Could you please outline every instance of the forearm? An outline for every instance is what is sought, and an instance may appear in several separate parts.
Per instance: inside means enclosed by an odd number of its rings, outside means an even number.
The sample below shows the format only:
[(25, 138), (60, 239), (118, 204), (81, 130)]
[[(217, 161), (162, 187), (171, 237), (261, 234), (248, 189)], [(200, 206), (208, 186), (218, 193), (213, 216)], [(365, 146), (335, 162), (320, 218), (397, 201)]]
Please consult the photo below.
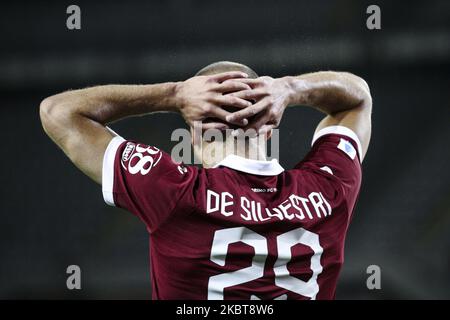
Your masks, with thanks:
[(303, 105), (313, 107), (327, 114), (332, 115), (347, 110), (359, 107), (371, 106), (371, 98), (369, 88), (366, 82), (361, 78), (350, 73), (326, 71), (306, 74), (295, 77), (286, 77), (285, 80), (289, 91), (288, 98), (288, 105)]
[(109, 123), (130, 116), (159, 111), (174, 111), (176, 106), (175, 98), (173, 93), (175, 85), (171, 83), (147, 85), (138, 86), (112, 85), (101, 86), (78, 90), (64, 92), (50, 97), (43, 100), (40, 106), (40, 116), (44, 130), (49, 136), (79, 168), (94, 180), (101, 184), (101, 173), (103, 153), (113, 135), (105, 126)]
[(41, 104), (41, 111), (50, 114), (59, 114), (59, 119), (62, 120), (61, 114), (69, 120), (74, 116), (81, 116), (104, 125), (111, 122), (130, 116), (138, 115), (158, 111), (175, 111), (176, 107), (176, 103), (174, 99), (175, 83), (164, 83), (152, 85), (108, 85), (64, 92), (45, 99)]

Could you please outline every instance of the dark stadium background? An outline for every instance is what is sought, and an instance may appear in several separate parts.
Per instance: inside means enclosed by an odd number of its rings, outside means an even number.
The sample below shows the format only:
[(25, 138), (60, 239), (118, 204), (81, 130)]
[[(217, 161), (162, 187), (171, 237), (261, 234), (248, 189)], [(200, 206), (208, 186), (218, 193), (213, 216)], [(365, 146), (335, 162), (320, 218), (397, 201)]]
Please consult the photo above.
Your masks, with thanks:
[[(68, 89), (108, 83), (146, 83), (186, 79), (202, 66), (217, 60), (233, 60), (248, 64), (262, 75), (282, 76), (320, 70), (346, 70), (364, 77), (370, 85), (373, 97), (373, 135), (371, 147), (364, 163), (364, 178), (359, 204), (346, 241), (346, 259), (337, 290), (337, 299), (417, 299), (450, 298), (450, 104), (450, 1), (272, 1), (268, 0), (248, 1), (116, 1), (46, 1), (36, 2), (13, 1), (0, 4), (0, 127), (1, 137), (0, 187), (0, 299), (26, 298), (147, 299), (151, 297), (147, 235), (145, 228), (135, 217), (118, 209), (107, 207), (103, 202), (100, 187), (81, 174), (44, 134), (39, 121), (38, 108), (43, 97)], [(291, 167), (307, 152), (313, 131), (321, 115), (310, 109), (297, 108), (286, 111), (281, 127), (281, 165)], [(178, 115), (160, 115), (128, 120), (112, 125), (121, 135), (157, 145), (168, 151), (176, 142), (170, 142), (171, 130), (185, 125)], [(79, 32), (66, 30), (66, 8), (71, 4), (80, 5), (82, 13), (82, 28)], [(366, 8), (370, 3), (381, 6), (382, 30), (369, 31), (366, 27)], [(80, 265), (82, 272), (82, 290), (66, 290), (66, 267), (72, 264)], [(366, 267), (373, 264), (380, 266), (382, 273), (381, 291), (366, 289)]]

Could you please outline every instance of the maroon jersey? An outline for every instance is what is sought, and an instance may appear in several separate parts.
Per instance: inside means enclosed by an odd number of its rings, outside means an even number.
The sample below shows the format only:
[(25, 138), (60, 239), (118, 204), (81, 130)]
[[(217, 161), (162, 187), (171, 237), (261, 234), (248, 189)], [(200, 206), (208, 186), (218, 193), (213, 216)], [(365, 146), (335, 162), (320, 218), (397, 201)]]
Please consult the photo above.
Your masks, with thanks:
[(110, 143), (105, 153), (103, 167), (103, 193), (106, 203), (126, 209), (136, 215), (144, 222), (150, 235), (150, 246), (153, 299), (334, 299), (337, 279), (344, 259), (344, 241), (361, 185), (360, 143), (357, 137), (350, 129), (340, 126), (325, 127), (315, 134), (311, 151), (292, 170), (285, 170), (275, 161), (257, 161), (229, 155), (214, 168), (204, 169), (175, 163), (168, 154), (154, 147), (116, 137)]

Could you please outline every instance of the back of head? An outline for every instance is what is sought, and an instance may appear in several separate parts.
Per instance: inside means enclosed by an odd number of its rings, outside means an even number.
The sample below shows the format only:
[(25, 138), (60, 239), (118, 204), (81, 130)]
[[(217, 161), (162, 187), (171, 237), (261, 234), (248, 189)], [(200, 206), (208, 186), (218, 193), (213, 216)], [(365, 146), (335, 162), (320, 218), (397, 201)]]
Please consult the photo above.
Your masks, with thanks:
[(211, 75), (232, 71), (239, 71), (243, 72), (247, 74), (249, 78), (257, 78), (258, 76), (256, 72), (249, 67), (243, 64), (238, 63), (229, 61), (220, 61), (209, 64), (200, 70), (194, 75), (198, 76)]
[[(220, 136), (218, 132), (207, 132), (203, 134), (202, 139), (194, 139), (194, 152), (198, 158), (200, 157), (204, 167), (209, 167), (214, 165), (226, 156), (230, 154), (236, 154), (248, 158), (258, 158), (265, 157), (265, 149), (262, 154), (258, 142), (254, 139), (243, 138), (239, 140), (239, 139), (231, 135), (231, 129), (220, 133)], [(204, 67), (195, 74), (197, 76), (204, 76), (213, 75), (225, 72), (234, 71), (238, 71), (246, 73), (249, 78), (258, 78), (258, 74), (248, 66), (239, 63), (228, 61), (218, 61)], [(224, 108), (230, 112), (236, 111), (229, 108)]]
[[(235, 62), (227, 61), (219, 61), (210, 64), (204, 67), (195, 74), (195, 76), (209, 76), (226, 72), (235, 71), (243, 72), (247, 74), (249, 78), (258, 78), (257, 73), (249, 67), (243, 64)], [(224, 105), (223, 109), (232, 112), (238, 111), (238, 109), (231, 107), (225, 107)], [(206, 119), (205, 122), (212, 121), (217, 121), (217, 119)]]

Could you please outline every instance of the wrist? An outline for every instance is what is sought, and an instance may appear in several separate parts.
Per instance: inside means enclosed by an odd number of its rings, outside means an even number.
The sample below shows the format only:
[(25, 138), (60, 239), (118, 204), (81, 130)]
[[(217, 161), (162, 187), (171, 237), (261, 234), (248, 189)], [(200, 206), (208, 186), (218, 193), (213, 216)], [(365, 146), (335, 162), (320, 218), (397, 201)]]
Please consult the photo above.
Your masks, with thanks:
[(126, 95), (130, 101), (127, 105), (134, 105), (138, 107), (137, 111), (145, 114), (155, 112), (178, 112), (178, 110), (175, 96), (176, 88), (176, 82), (166, 82), (164, 83), (150, 84), (142, 85), (126, 86), (127, 90), (128, 90)]
[(287, 101), (287, 106), (292, 106), (305, 104), (307, 99), (306, 100), (307, 92), (307, 84), (305, 80), (298, 77), (292, 76), (287, 76), (282, 78), (285, 82), (288, 94), (286, 99)]
[(286, 76), (279, 79), (283, 82), (283, 84), (287, 93), (285, 100), (285, 103), (286, 107), (290, 106), (295, 103), (293, 103), (295, 99), (295, 91), (294, 89), (295, 85), (294, 80), (295, 82), (295, 77), (290, 76)]
[[(161, 111), (168, 112), (179, 112), (179, 105), (177, 97), (177, 82), (167, 82), (163, 83), (144, 85), (143, 87), (142, 96), (138, 96), (138, 100), (143, 99), (145, 102), (145, 109), (146, 113), (157, 112)], [(137, 86), (135, 87), (139, 88), (142, 86)]]
[(171, 88), (172, 94), (170, 95), (171, 99), (170, 104), (173, 105), (173, 111), (180, 113), (182, 109), (184, 106), (184, 98), (182, 93), (182, 89), (184, 84), (184, 81), (180, 81), (176, 82), (172, 82), (171, 84)]

